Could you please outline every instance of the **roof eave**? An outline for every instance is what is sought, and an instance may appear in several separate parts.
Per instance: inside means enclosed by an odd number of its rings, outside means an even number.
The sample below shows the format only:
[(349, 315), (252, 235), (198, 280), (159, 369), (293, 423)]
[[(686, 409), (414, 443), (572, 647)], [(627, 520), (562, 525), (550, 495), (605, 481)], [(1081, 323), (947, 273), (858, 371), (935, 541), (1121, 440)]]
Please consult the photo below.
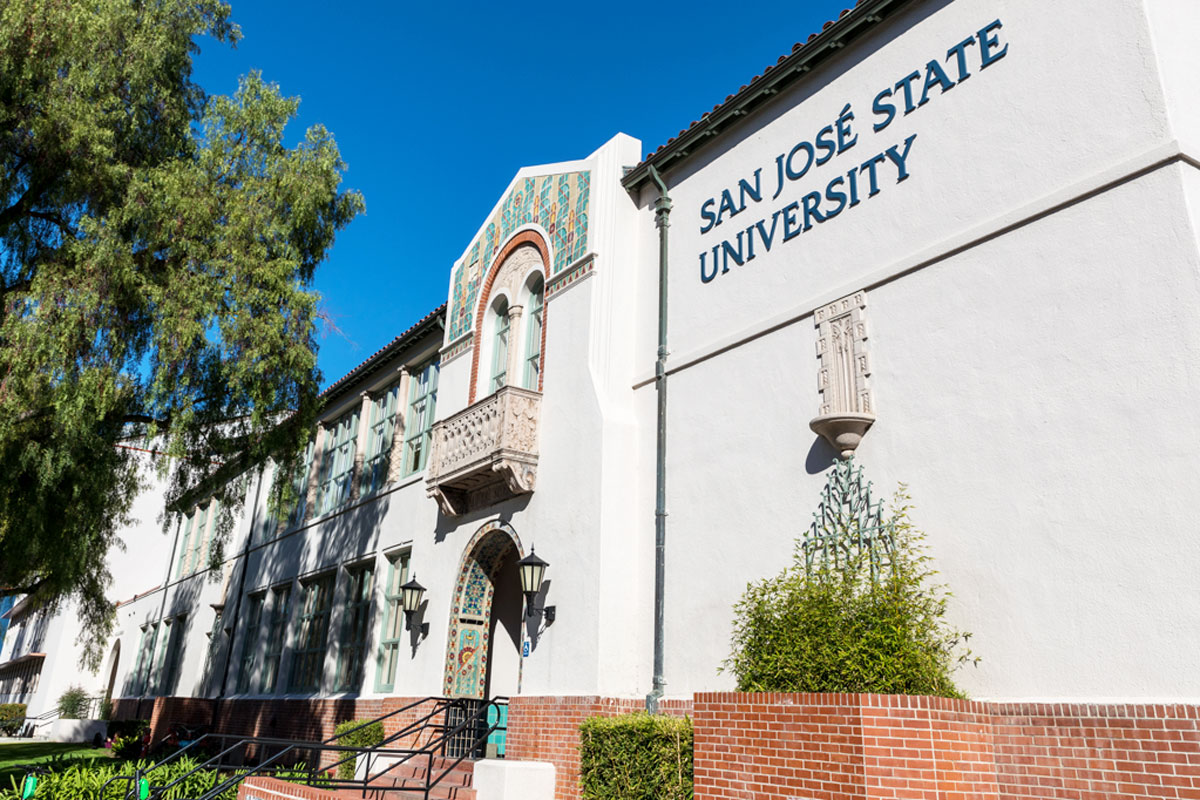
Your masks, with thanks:
[(815, 67), (853, 40), (861, 37), (902, 6), (914, 0), (865, 0), (775, 65), (695, 124), (641, 162), (622, 178), (622, 185), (630, 192), (637, 192), (649, 178), (649, 168), (652, 164), (660, 173), (680, 165), (718, 134), (768, 103), (779, 93), (801, 79)]

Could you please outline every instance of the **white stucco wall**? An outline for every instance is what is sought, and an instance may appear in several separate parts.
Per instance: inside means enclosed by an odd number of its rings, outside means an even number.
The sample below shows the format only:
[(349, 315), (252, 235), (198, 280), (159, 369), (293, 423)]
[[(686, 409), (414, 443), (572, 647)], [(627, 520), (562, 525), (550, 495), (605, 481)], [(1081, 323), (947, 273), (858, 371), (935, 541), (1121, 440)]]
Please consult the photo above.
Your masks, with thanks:
[[(982, 663), (958, 675), (968, 693), (985, 697), (1125, 698), (1200, 697), (1194, 670), (1196, 594), (1187, 567), (1198, 555), (1182, 499), (1194, 495), (1191, 390), (1200, 376), (1192, 366), (1200, 328), (1195, 316), (1197, 245), (1190, 205), (1196, 180), (1193, 167), (1180, 162), (1158, 64), (1172, 65), (1178, 128), (1187, 126), (1183, 56), (1155, 54), (1145, 9), (1130, 3), (1050, 4), (1015, 0), (992, 4), (918, 4), (842, 55), (668, 177), (672, 197), (667, 625), (669, 694), (730, 687), (733, 679), (716, 671), (728, 653), (731, 610), (747, 581), (778, 573), (811, 519), (832, 453), (806, 426), (818, 409), (813, 308), (866, 287), (872, 389), (879, 419), (858, 454), (878, 493), (907, 482), (942, 575), (956, 593), (951, 621), (975, 634), (972, 644)], [(916, 133), (902, 184), (892, 163), (881, 165), (880, 194), (809, 230), (704, 284), (697, 255), (802, 195)], [(878, 91), (999, 17), (1008, 55), (875, 134), (870, 101)], [(775, 157), (832, 122), (847, 101), (853, 103), (858, 144), (702, 236), (701, 205), (761, 167), (766, 191)], [(653, 328), (642, 325), (637, 393), (652, 395)], [(644, 258), (654, 251), (655, 234), (644, 218), (640, 230)], [(654, 275), (646, 269), (638, 293), (653, 293)]]

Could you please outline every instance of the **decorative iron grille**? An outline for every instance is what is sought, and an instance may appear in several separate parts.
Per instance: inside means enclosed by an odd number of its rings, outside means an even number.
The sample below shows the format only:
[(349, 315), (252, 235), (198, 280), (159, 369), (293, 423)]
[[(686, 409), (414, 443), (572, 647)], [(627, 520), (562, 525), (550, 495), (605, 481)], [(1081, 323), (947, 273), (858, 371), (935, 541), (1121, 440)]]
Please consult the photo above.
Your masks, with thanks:
[(840, 566), (860, 555), (866, 555), (869, 561), (872, 577), (889, 561), (894, 543), (892, 526), (883, 519), (883, 500), (873, 500), (871, 482), (864, 480), (862, 468), (850, 457), (836, 462), (823, 490), (821, 502), (813, 515), (813, 521), (801, 545), (809, 571), (815, 564)]

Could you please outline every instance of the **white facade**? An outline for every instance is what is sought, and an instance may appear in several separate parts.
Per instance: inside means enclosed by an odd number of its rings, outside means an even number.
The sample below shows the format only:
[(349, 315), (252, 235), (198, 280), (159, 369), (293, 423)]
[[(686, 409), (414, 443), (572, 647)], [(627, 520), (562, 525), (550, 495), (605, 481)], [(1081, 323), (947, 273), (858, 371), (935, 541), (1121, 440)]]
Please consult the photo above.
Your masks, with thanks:
[[(1200, 385), (1200, 301), (1198, 60), (1188, 34), (1200, 29), (1200, 9), (1182, 0), (1049, 4), (1032, 0), (897, 3), (871, 0), (806, 46), (832, 52), (807, 62), (804, 48), (742, 91), (725, 110), (775, 88), (735, 121), (719, 110), (650, 159), (670, 188), (665, 669), (668, 698), (733, 686), (719, 667), (728, 654), (733, 606), (748, 582), (780, 572), (810, 520), (836, 452), (808, 428), (841, 381), (819, 393), (818, 311), (839, 298), (861, 297), (860, 369), (849, 388), (877, 419), (855, 454), (879, 493), (907, 483), (940, 574), (953, 591), (952, 623), (969, 631), (980, 662), (955, 676), (967, 693), (981, 698), (1186, 699), (1200, 697), (1196, 539), (1188, 501), (1200, 491), (1191, 396)], [(421, 323), (327, 392), (326, 426), (359, 410), (356, 444), (327, 461), (320, 441), (301, 525), (268, 523), (265, 485), (252, 489), (221, 575), (180, 576), (173, 543), (153, 536), (153, 495), (138, 507), (144, 524), (113, 565), (122, 599), (168, 584), (122, 606), (117, 696), (365, 697), (461, 694), (452, 669), (473, 631), (487, 631), (486, 694), (642, 696), (652, 689), (658, 241), (654, 189), (635, 140), (620, 134), (584, 160), (521, 169), (450, 271), (448, 310)], [(437, 359), (436, 430), (468, 430), (488, 413), (515, 416), (513, 442), (532, 431), (533, 450), (495, 446), (496, 467), (409, 471), (399, 460), (413, 431), (412, 376)], [(392, 460), (379, 490), (327, 496), (343, 466), (370, 463), (371, 404), (400, 380)], [(398, 640), (395, 680), (384, 681), (390, 563), (426, 586), (425, 605)], [(457, 582), (493, 528), (514, 542), (490, 563), (491, 609), (471, 619)], [(514, 561), (533, 549), (550, 564), (539, 602), (557, 607), (553, 625), (523, 624)], [(154, 667), (135, 670), (144, 628), (177, 619), (177, 647), (154, 644)], [(296, 662), (312, 624), (328, 625), (313, 679), (295, 686)], [(271, 643), (275, 590), (290, 589), (282, 647)], [(531, 332), (537, 283), (544, 282), (544, 349)], [(304, 587), (332, 580), (327, 616), (314, 589), (306, 611)], [(453, 441), (464, 465), (482, 427)], [(360, 672), (341, 669), (357, 640), (366, 656)], [(362, 567), (373, 568), (373, 590), (351, 596)], [(498, 371), (519, 391), (494, 393)], [(496, 355), (502, 329), (511, 348), (507, 360)]]

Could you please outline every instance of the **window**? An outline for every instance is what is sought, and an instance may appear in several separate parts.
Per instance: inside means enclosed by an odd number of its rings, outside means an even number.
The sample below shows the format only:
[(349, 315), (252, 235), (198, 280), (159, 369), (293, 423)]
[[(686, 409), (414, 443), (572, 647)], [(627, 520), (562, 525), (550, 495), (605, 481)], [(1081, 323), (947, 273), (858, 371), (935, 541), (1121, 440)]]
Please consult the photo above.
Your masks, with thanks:
[(396, 382), (371, 403), (371, 415), (361, 483), (361, 493), (365, 495), (374, 492), (383, 486), (387, 478), (394, 433), (395, 419), (399, 404), (400, 383)]
[(359, 410), (355, 409), (336, 420), (328, 429), (325, 436), (325, 447), (322, 459), (319, 482), (318, 514), (325, 514), (349, 500), (354, 467), (359, 419)]
[(348, 691), (360, 688), (363, 680), (363, 667), (366, 655), (373, 587), (373, 564), (367, 564), (349, 570), (346, 602), (344, 608), (343, 629), (339, 654), (335, 691)]
[(544, 282), (539, 278), (532, 291), (529, 303), (530, 308), (526, 332), (526, 352), (523, 384), (525, 388), (535, 390), (539, 389), (539, 380), (541, 369), (541, 356), (544, 301)]
[(271, 693), (276, 690), (281, 659), (284, 646), (287, 623), (290, 612), (290, 600), (291, 588), (289, 584), (272, 589), (272, 600), (270, 624), (267, 633), (267, 639), (263, 665), (261, 689), (262, 693)]
[(436, 400), (439, 366), (435, 359), (419, 368), (412, 376), (409, 405), (406, 423), (405, 452), (405, 476), (417, 472), (424, 468), (427, 460), (436, 408)]
[(259, 639), (259, 630), (262, 620), (263, 609), (266, 601), (266, 592), (261, 592), (248, 597), (245, 634), (241, 662), (238, 677), (237, 692), (244, 695), (250, 691), (255, 656)]
[(504, 388), (508, 383), (508, 304), (502, 298), (496, 306), (496, 332), (492, 339), (492, 382), (489, 392), (494, 392)]
[(212, 533), (211, 530), (217, 510), (218, 501), (214, 499), (208, 504), (197, 511), (197, 523), (192, 535), (193, 553), (190, 562), (190, 572), (206, 571)]
[(164, 620), (159, 633), (159, 655), (156, 673), (157, 679), (154, 695), (167, 696), (174, 692), (179, 676), (179, 668), (182, 661), (183, 638), (187, 615), (181, 615), (172, 619)]
[(143, 627), (138, 651), (138, 655), (134, 675), (133, 693), (139, 695), (146, 693), (149, 688), (149, 681), (153, 659), (155, 636), (158, 627), (156, 623)]
[(403, 630), (403, 613), (400, 587), (408, 580), (409, 553), (405, 553), (389, 557), (387, 581), (385, 588), (385, 604), (380, 642), (380, 654), (376, 685), (377, 691), (390, 691), (394, 689), (395, 679)]
[(183, 533), (179, 543), (179, 550), (177, 563), (176, 578), (182, 578), (185, 574), (188, 559), (191, 551), (189, 545), (195, 524), (199, 509), (193, 509), (192, 513), (185, 518), (182, 525)]
[(288, 690), (314, 692), (320, 690), (329, 623), (334, 580), (334, 574), (328, 574), (302, 584), (302, 606)]
[(304, 521), (307, 511), (308, 482), (314, 458), (315, 442), (310, 440), (306, 447), (302, 463), (298, 470), (292, 477), (291, 489), (293, 496), (293, 501), (287, 517), (287, 527), (292, 528), (299, 525)]

